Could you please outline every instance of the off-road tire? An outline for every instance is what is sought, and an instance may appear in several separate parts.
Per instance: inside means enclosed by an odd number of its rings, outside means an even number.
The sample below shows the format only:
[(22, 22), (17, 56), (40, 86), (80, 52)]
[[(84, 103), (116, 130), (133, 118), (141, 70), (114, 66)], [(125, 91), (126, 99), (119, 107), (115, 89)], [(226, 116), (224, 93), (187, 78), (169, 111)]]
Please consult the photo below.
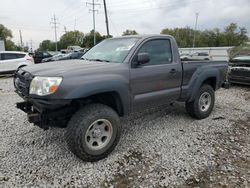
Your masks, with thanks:
[[(195, 101), (190, 102), (186, 102), (186, 110), (189, 115), (194, 118), (199, 119), (203, 119), (209, 116), (211, 113), (213, 109), (215, 100), (215, 94), (214, 90), (210, 85), (204, 84), (204, 86), (203, 84), (199, 90), (199, 91), (194, 100)], [(199, 100), (202, 94), (206, 92), (209, 93), (211, 97), (211, 103), (208, 109), (204, 112), (200, 110), (199, 104)]]
[[(85, 161), (94, 162), (92, 161), (97, 161), (106, 157), (112, 152), (119, 141), (121, 133), (120, 119), (117, 113), (113, 109), (108, 106), (101, 104), (89, 104), (84, 107), (80, 108), (72, 117), (67, 126), (66, 131), (66, 140), (68, 147), (76, 156)], [(98, 119), (107, 119), (112, 125), (113, 133), (109, 142), (107, 146), (99, 150), (95, 151), (89, 149), (85, 140), (85, 136), (86, 132), (91, 124)]]

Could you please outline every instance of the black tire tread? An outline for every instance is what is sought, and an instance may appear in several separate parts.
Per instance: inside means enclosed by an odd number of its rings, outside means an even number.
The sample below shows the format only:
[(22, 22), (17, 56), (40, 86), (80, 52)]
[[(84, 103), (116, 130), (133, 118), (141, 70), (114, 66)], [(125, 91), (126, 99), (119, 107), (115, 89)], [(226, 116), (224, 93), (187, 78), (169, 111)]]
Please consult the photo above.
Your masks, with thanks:
[[(118, 115), (113, 109), (108, 106), (101, 104), (90, 104), (83, 107), (76, 112), (72, 117), (68, 124), (65, 137), (68, 147), (76, 156), (85, 161), (87, 161), (91, 162), (99, 160), (107, 156), (115, 147), (119, 141), (121, 133), (120, 120)], [(81, 134), (79, 134), (81, 127), (82, 122), (87, 121), (89, 120), (87, 119), (91, 119), (98, 113), (103, 113), (111, 115), (118, 123), (117, 124), (117, 135), (111, 147), (107, 149), (108, 150), (100, 155), (96, 155), (96, 156), (88, 154), (81, 146)]]
[[(190, 102), (186, 102), (186, 110), (189, 115), (194, 118), (199, 119), (203, 119), (209, 116), (213, 108), (215, 100), (214, 91), (214, 90), (211, 85), (205, 84), (203, 84), (200, 89), (199, 92), (199, 94), (195, 97), (194, 101)], [(204, 91), (208, 91), (211, 95), (212, 99), (212, 104), (209, 110), (205, 113), (201, 113), (199, 109), (198, 102), (200, 96)]]

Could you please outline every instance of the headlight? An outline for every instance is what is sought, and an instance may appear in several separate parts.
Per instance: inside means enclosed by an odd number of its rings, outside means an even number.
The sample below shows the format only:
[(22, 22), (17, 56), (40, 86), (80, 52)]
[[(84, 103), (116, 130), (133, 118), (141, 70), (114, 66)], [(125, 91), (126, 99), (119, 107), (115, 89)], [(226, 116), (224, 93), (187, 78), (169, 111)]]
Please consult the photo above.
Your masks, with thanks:
[(41, 96), (43, 96), (55, 93), (57, 90), (62, 80), (62, 78), (60, 77), (42, 77), (36, 76), (38, 77), (33, 78), (33, 80), (31, 81), (29, 93), (31, 94), (35, 94)]

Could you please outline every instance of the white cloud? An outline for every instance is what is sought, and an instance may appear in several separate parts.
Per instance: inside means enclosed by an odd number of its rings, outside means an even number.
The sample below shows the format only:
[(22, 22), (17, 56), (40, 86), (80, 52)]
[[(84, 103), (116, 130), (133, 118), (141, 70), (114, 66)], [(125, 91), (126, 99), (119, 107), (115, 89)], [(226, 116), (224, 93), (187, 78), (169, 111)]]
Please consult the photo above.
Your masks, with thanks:
[[(125, 29), (136, 29), (140, 34), (153, 33), (159, 33), (163, 28), (170, 27), (183, 27), (187, 26), (194, 27), (195, 12), (199, 12), (198, 29), (211, 29), (217, 27), (222, 29), (231, 22), (235, 22), (242, 27), (246, 27), (250, 32), (249, 16), (250, 18), (250, 0), (205, 0), (142, 0), (130, 0), (124, 1), (106, 0), (109, 14), (110, 33), (115, 36), (121, 35)], [(58, 31), (59, 36), (63, 34), (64, 25), (69, 30), (77, 29), (86, 33), (92, 29), (92, 14), (88, 12), (91, 7), (86, 7), (86, 1), (80, 0), (18, 0), (10, 0), (1, 2), (0, 11), (0, 23), (4, 24), (13, 31), (14, 39), (17, 43), (19, 40), (19, 29), (21, 29), (23, 34), (23, 40), (28, 42), (32, 39), (36, 48), (43, 39), (54, 40), (54, 33), (50, 24), (51, 18), (55, 13), (58, 18), (60, 23)], [(95, 7), (100, 11), (96, 16), (96, 30), (106, 35), (105, 19), (104, 16), (103, 5)], [(102, 0), (95, 1), (102, 4)]]

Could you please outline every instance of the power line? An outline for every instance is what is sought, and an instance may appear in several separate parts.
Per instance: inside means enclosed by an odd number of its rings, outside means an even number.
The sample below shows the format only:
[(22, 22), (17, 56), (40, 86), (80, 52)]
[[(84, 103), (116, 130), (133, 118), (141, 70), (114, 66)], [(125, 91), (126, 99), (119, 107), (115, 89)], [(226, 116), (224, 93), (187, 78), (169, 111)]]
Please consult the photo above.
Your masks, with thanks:
[(88, 5), (92, 6), (92, 9), (89, 9), (90, 13), (92, 10), (93, 16), (93, 28), (94, 40), (93, 44), (94, 42), (94, 46), (96, 44), (96, 40), (95, 25), (95, 13), (99, 11), (95, 9), (95, 6), (100, 6), (100, 4), (95, 3), (95, 0), (92, 0), (92, 3), (88, 2), (86, 3), (87, 7)]
[[(122, 14), (125, 15), (127, 15), (127, 13), (137, 13), (144, 12), (145, 10), (160, 9), (171, 8), (175, 8), (179, 7), (183, 5), (185, 5), (185, 1), (181, 1), (177, 0), (175, 1), (173, 1), (165, 3), (157, 4), (157, 6), (155, 7), (150, 6), (146, 6), (131, 8), (121, 8), (117, 9), (116, 7), (115, 11), (120, 12), (126, 12), (126, 14)], [(202, 2), (201, 0), (190, 0), (190, 2), (195, 3)], [(126, 6), (121, 6), (124, 7)], [(143, 15), (145, 15), (144, 13)]]
[(57, 40), (57, 31), (59, 23), (57, 17), (56, 19), (55, 13), (52, 19), (51, 17), (52, 22), (51, 20), (51, 22), (53, 29), (54, 27), (55, 37), (56, 51), (58, 51)]

